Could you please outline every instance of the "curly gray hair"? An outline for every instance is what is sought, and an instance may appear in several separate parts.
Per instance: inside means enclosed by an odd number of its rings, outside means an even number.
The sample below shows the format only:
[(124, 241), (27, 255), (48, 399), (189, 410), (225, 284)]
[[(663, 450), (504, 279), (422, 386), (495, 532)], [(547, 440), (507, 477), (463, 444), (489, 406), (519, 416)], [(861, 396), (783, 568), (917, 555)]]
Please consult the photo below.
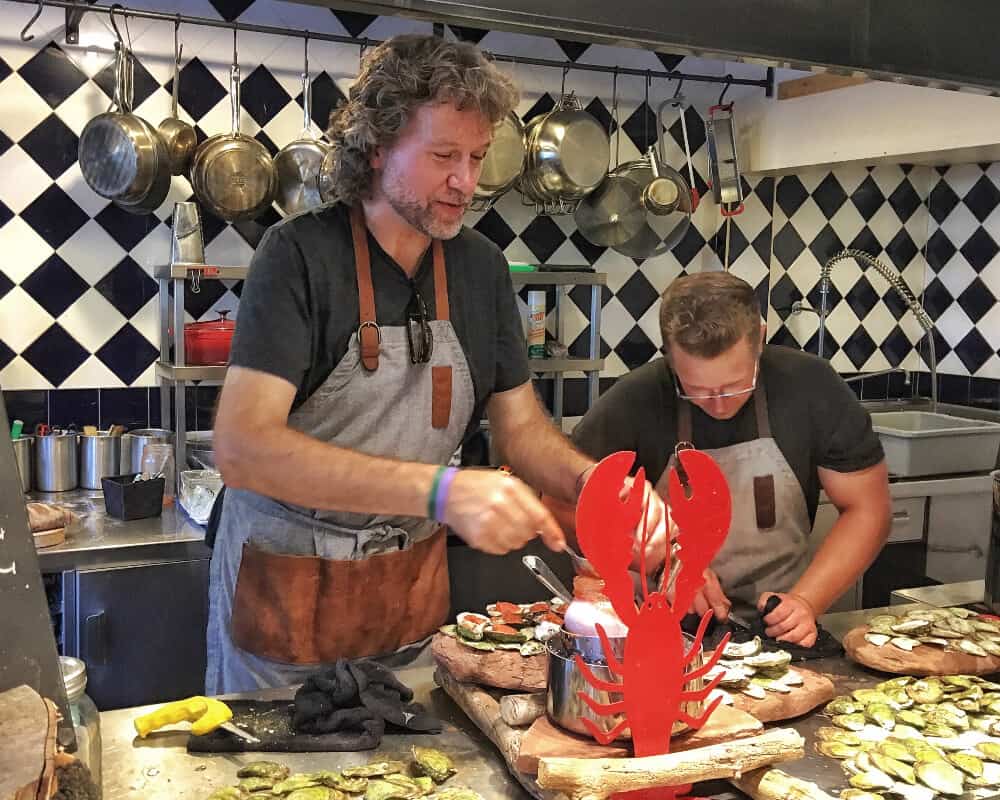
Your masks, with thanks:
[(339, 199), (352, 205), (370, 195), (373, 176), (370, 160), (376, 148), (390, 146), (403, 128), (416, 108), (424, 104), (450, 102), (462, 110), (476, 109), (495, 126), (517, 105), (519, 94), (512, 80), (502, 72), (474, 45), (460, 42), (448, 42), (435, 36), (408, 34), (394, 37), (366, 53), (357, 82), (350, 89), (348, 102), (332, 111), (327, 135), (334, 148), (330, 178)]

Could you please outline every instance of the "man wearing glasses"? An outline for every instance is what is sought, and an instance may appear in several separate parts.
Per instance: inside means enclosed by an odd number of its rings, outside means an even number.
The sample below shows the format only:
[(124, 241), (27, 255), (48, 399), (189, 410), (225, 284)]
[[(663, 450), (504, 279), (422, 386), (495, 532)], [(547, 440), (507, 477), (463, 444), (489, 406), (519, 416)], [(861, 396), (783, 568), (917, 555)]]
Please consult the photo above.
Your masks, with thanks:
[[(815, 621), (862, 573), (881, 549), (889, 530), (891, 516), (886, 464), (869, 416), (849, 388), (824, 359), (789, 348), (767, 345), (758, 301), (750, 284), (726, 272), (708, 272), (677, 278), (661, 297), (660, 320), (664, 355), (624, 377), (600, 398), (573, 433), (575, 444), (595, 458), (620, 450), (636, 450), (637, 461), (665, 498), (667, 469), (679, 444), (690, 443), (714, 456), (725, 473), (733, 496), (733, 525), (692, 609), (700, 615), (710, 608), (721, 622), (731, 613), (747, 621), (773, 592), (782, 597), (779, 606), (765, 618), (767, 635), (807, 647), (816, 641)], [(807, 544), (821, 488), (840, 511), (839, 519), (810, 563)]]

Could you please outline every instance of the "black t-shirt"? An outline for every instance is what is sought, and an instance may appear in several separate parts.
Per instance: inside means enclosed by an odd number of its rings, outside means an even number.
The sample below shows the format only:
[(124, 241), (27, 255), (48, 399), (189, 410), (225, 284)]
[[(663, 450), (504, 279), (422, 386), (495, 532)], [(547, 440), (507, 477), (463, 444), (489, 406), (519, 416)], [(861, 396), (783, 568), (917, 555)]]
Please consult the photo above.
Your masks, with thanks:
[[(286, 219), (269, 228), (255, 253), (241, 297), (230, 363), (280, 376), (297, 387), (293, 409), (302, 404), (323, 383), (346, 352), (359, 324), (359, 300), (348, 206), (336, 202)], [(491, 394), (515, 388), (530, 379), (525, 340), (506, 259), (496, 246), (476, 231), (464, 227), (456, 238), (444, 242), (451, 321), (471, 369), (476, 404), (469, 430), (476, 425)], [(369, 233), (368, 237), (377, 321), (382, 326), (402, 326), (413, 293), (409, 277)], [(436, 319), (432, 248), (428, 248), (413, 279), (432, 317)]]
[[(801, 484), (811, 521), (815, 516), (820, 489), (817, 467), (846, 473), (861, 470), (879, 463), (884, 457), (879, 439), (872, 430), (870, 416), (826, 360), (791, 348), (767, 345), (762, 353), (759, 379), (766, 388), (769, 421), (776, 443)], [(573, 438), (580, 448), (596, 459), (620, 450), (637, 451), (636, 469), (644, 466), (647, 478), (655, 485), (662, 474), (677, 442), (677, 399), (673, 374), (663, 359), (656, 359), (623, 377), (597, 401), (574, 431)], [(716, 420), (692, 404), (693, 443), (700, 449), (715, 449), (749, 441), (758, 437), (753, 396), (731, 420)]]

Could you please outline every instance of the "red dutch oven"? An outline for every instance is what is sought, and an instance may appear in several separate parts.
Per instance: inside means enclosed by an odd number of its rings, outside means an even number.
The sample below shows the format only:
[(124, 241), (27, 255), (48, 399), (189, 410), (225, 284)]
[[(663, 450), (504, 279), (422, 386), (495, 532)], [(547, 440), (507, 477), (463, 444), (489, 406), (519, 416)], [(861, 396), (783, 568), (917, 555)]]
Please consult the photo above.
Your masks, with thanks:
[(235, 322), (226, 318), (229, 310), (221, 310), (219, 319), (185, 324), (184, 330), (185, 359), (187, 364), (200, 366), (223, 365), (228, 363), (232, 339), (235, 328)]

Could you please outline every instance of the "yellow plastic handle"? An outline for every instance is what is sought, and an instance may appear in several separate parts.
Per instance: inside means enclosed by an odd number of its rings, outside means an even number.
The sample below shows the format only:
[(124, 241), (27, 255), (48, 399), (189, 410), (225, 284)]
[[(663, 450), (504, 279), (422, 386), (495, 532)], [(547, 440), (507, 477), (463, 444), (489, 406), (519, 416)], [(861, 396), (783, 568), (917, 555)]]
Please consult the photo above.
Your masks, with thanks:
[(211, 732), (232, 718), (232, 710), (221, 701), (201, 696), (195, 696), (167, 704), (148, 714), (139, 717), (134, 720), (134, 725), (139, 737), (143, 738), (153, 731), (165, 726), (184, 721), (192, 722), (191, 732), (197, 735), (204, 735)]
[(196, 735), (206, 735), (234, 717), (231, 710), (224, 702), (211, 698), (199, 697), (207, 704), (207, 711), (203, 716), (192, 724), (192, 732)]

